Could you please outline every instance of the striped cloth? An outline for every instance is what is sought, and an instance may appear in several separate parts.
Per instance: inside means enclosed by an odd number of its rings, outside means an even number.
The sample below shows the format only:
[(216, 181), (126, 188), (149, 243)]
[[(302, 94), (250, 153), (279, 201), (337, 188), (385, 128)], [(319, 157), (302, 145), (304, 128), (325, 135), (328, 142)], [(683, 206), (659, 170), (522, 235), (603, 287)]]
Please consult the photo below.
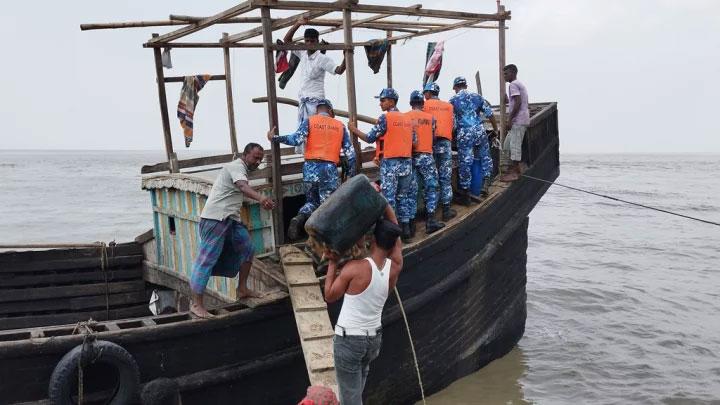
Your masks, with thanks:
[(177, 116), (183, 129), (185, 141), (185, 146), (189, 147), (193, 137), (193, 118), (195, 109), (199, 99), (199, 92), (210, 79), (210, 75), (206, 74), (205, 75), (185, 76), (184, 83), (181, 92), (180, 98), (177, 109)]
[(241, 223), (227, 217), (223, 221), (201, 218), (200, 227), (200, 251), (194, 262), (190, 283), (191, 291), (197, 294), (203, 294), (210, 276), (236, 277), (242, 264), (253, 260), (253, 248), (247, 228)]

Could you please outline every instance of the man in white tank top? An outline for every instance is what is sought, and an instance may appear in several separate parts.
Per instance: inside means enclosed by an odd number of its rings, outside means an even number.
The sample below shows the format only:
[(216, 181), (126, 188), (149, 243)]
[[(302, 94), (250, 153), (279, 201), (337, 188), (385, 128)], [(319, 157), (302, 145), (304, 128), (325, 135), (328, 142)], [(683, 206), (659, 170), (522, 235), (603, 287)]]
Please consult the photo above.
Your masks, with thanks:
[(369, 365), (379, 354), (382, 340), (381, 325), (381, 317), (383, 308), (390, 291), (394, 289), (403, 264), (402, 245), (399, 237), (402, 231), (392, 210), (388, 204), (385, 211), (385, 219), (379, 219), (376, 224), (372, 242), (370, 256), (364, 259), (349, 261), (342, 269), (341, 273), (337, 276), (337, 258), (326, 252), (329, 264), (325, 285), (325, 299), (329, 304), (343, 298), (343, 305), (336, 325), (333, 343), (334, 358), (341, 405), (361, 405), (363, 391), (369, 371)]

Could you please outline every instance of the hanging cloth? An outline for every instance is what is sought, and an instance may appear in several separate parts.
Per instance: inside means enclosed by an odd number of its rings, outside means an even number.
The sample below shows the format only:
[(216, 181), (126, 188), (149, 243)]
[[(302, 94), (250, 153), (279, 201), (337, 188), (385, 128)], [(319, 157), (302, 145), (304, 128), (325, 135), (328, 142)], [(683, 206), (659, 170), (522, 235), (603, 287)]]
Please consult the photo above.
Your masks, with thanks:
[(183, 129), (185, 141), (185, 146), (189, 147), (193, 139), (193, 122), (194, 112), (199, 99), (199, 92), (204, 86), (210, 78), (210, 75), (206, 74), (205, 75), (185, 76), (184, 83), (181, 92), (180, 98), (177, 109), (177, 116)]
[[(276, 72), (278, 73), (283, 72), (278, 79), (280, 89), (284, 89), (286, 87), (287, 83), (294, 74), (300, 62), (300, 58), (296, 52), (289, 52), (289, 59), (287, 58), (288, 52), (286, 51), (278, 51), (276, 54)], [(278, 70), (280, 66), (278, 59), (282, 64), (282, 55), (278, 55), (284, 52), (284, 56), (287, 62), (287, 68), (281, 71)], [(283, 41), (278, 39), (276, 44), (282, 45)]]
[[(282, 73), (288, 70), (290, 67), (287, 56), (288, 51), (284, 50), (276, 51), (275, 62), (276, 66), (275, 67), (275, 73)], [(277, 42), (278, 45), (282, 45), (283, 41), (278, 39)]]
[(378, 73), (387, 51), (389, 43), (387, 39), (377, 39), (370, 42), (370, 44), (364, 46), (365, 51), (368, 61), (368, 66), (373, 70), (374, 74)]
[(172, 66), (171, 55), (171, 48), (165, 48), (162, 53), (161, 56), (161, 60), (162, 64), (165, 68), (170, 69), (174, 66)]
[(438, 79), (442, 65), (442, 61), (444, 48), (444, 41), (439, 42), (429, 42), (428, 45), (426, 55), (426, 63), (423, 80), (423, 86), (430, 82), (434, 82)]

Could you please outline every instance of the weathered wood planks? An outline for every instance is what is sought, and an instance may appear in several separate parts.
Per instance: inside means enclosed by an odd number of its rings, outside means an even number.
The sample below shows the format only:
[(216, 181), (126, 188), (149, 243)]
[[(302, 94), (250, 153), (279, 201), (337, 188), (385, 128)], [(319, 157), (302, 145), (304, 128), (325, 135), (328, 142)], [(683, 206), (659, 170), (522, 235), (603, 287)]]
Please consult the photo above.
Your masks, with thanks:
[(279, 250), (285, 275), (287, 281), (297, 328), (300, 338), (308, 374), (311, 384), (328, 386), (337, 393), (337, 385), (335, 373), (333, 353), (333, 337), (334, 333), (327, 310), (326, 304), (312, 265), (312, 260), (299, 249), (293, 246), (283, 246)]

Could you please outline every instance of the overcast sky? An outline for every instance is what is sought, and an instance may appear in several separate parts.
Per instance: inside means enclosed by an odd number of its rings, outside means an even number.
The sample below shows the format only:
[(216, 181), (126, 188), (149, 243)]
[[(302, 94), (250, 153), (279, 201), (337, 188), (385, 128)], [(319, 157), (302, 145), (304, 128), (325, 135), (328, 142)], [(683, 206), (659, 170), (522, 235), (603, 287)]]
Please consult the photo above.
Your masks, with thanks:
[[(558, 101), (562, 152), (623, 152), (646, 153), (701, 152), (720, 153), (720, 126), (717, 96), (720, 90), (720, 0), (509, 0), (504, 3), (512, 13), (507, 42), (507, 62), (519, 65), (519, 78), (527, 85), (531, 102)], [(163, 150), (162, 135), (152, 51), (141, 47), (153, 32), (165, 33), (178, 27), (164, 27), (80, 32), (80, 23), (168, 19), (168, 14), (210, 15), (237, 4), (230, 1), (167, 0), (110, 2), (86, 0), (69, 2), (18, 1), (6, 6), (0, 18), (4, 57), (0, 66), (3, 95), (0, 99), (0, 121), (2, 125), (2, 149), (124, 149)], [(450, 98), (452, 78), (461, 74), (470, 79), (479, 69), (485, 95), (494, 104), (498, 99), (497, 31), (465, 30), (418, 38), (393, 48), (394, 81), (405, 109), (410, 90), (420, 88), (426, 44), (430, 40), (446, 40), (443, 70), (440, 77), (441, 98)], [(268, 126), (266, 105), (252, 104), (250, 99), (265, 94), (263, 52), (255, 49), (232, 50), (235, 107), (239, 142), (263, 141)], [(202, 92), (195, 116), (195, 138), (190, 150), (229, 150), (229, 139), (223, 81), (209, 82)], [(165, 72), (170, 76), (203, 73), (222, 74), (223, 62), (221, 49), (176, 49), (172, 53), (174, 68)], [(359, 112), (375, 117), (380, 112), (373, 97), (385, 83), (384, 67), (378, 75), (372, 75), (362, 48), (355, 53)], [(427, 1), (424, 7), (494, 13), (494, 0), (460, 1)], [(181, 157), (186, 153), (175, 111), (182, 84), (168, 84), (168, 102), (175, 147)], [(326, 94), (338, 108), (346, 109), (345, 75), (326, 78)], [(223, 31), (234, 33), (249, 27), (245, 25), (221, 25), (183, 40), (217, 41)], [(280, 105), (280, 133), (294, 131), (297, 113), (293, 107)], [(298, 87), (298, 74), (279, 95), (296, 98)], [(355, 38), (365, 40), (379, 36), (375, 31), (358, 30)], [(393, 1), (394, 5), (411, 5), (420, 0)], [(343, 55), (338, 51), (329, 53), (339, 64)], [(326, 37), (330, 41), (341, 41), (341, 32)], [(362, 2), (389, 4), (386, 0)]]

